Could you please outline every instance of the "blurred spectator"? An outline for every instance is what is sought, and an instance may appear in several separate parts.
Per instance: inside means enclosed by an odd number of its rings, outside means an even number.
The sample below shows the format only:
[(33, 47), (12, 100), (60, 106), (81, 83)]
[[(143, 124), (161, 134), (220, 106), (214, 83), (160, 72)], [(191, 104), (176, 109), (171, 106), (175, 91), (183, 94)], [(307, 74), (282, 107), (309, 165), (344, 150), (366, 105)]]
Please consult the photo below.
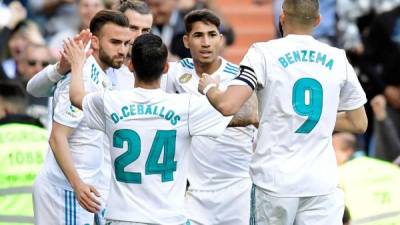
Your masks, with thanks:
[(376, 225), (381, 224), (387, 225), (400, 223), (400, 195), (397, 193), (400, 188), (400, 168), (391, 163), (363, 156), (351, 160), (339, 167), (340, 175), (340, 183), (345, 193), (345, 201), (352, 218), (351, 224), (364, 225)]
[(47, 46), (43, 45), (34, 44), (30, 44), (24, 49), (19, 65), (18, 63), (19, 79), (20, 79), (26, 84), (33, 76), (44, 68), (48, 65), (54, 61), (51, 57), (50, 52)]
[[(7, 46), (11, 35), (16, 26), (22, 21), (26, 19), (27, 13), (25, 9), (19, 2), (15, 1), (8, 6), (4, 5), (0, 2), (0, 15), (2, 15), (2, 18), (0, 26), (0, 46)], [(8, 77), (5, 72), (2, 65), (0, 65), (0, 80), (2, 80), (8, 78)], [(6, 52), (7, 51), (3, 50), (7, 48), (3, 48), (3, 49), (0, 53), (0, 62), (2, 62), (6, 56), (5, 57)]]
[(79, 23), (79, 17), (77, 7), (77, 0), (29, 0), (32, 9), (35, 16), (35, 20), (41, 25), (46, 37), (49, 37), (63, 30), (68, 29), (72, 29), (76, 28)]
[(381, 140), (377, 144), (375, 150), (375, 157), (388, 161), (393, 161), (397, 159), (400, 155), (400, 138), (398, 130), (392, 120), (388, 117), (386, 109), (386, 101), (384, 95), (377, 95), (372, 99), (370, 103), (372, 107), (374, 113), (375, 119), (376, 135), (378, 140)]
[[(369, 100), (378, 94), (383, 92), (383, 88), (382, 79), (380, 73), (381, 67), (377, 67), (375, 63), (370, 59), (376, 58), (377, 53), (373, 53), (373, 48), (369, 43), (369, 36), (372, 28), (371, 25), (376, 15), (393, 9), (400, 4), (400, 0), (337, 0), (338, 30), (338, 45), (345, 49), (350, 62), (354, 67), (358, 75), (358, 77)], [(367, 105), (365, 107), (369, 122), (370, 122), (366, 133), (362, 137), (363, 147), (367, 152), (374, 148), (370, 145), (372, 136), (374, 131), (373, 114), (371, 107)], [(380, 43), (376, 46), (380, 48), (384, 43)], [(386, 35), (381, 33), (378, 35)]]
[(105, 7), (103, 0), (79, 0), (78, 6), (79, 16), (79, 24), (73, 27), (67, 27), (58, 32), (49, 39), (49, 45), (52, 55), (56, 58), (60, 57), (59, 51), (63, 50), (62, 49), (62, 44), (65, 39), (74, 37), (77, 33), (78, 34), (81, 30), (89, 28), (90, 22), (94, 15)]
[(6, 51), (3, 56), (1, 62), (1, 66), (5, 74), (4, 79), (15, 79), (17, 75), (17, 65), (20, 61), (23, 50), (31, 43), (36, 44), (45, 44), (44, 40), (37, 26), (34, 22), (30, 21), (22, 21), (11, 31), (8, 40)]
[(24, 88), (16, 81), (9, 80), (5, 81), (0, 81), (0, 152), (0, 193), (1, 200), (0, 209), (0, 224), (8, 225), (13, 224), (25, 224), (23, 225), (33, 224), (33, 212), (31, 188), (34, 180), (42, 165), (46, 152), (48, 136), (47, 138), (47, 132), (39, 121), (25, 114), (26, 100), (26, 94)]
[(152, 11), (154, 20), (153, 22), (152, 33), (160, 36), (172, 55), (178, 58), (183, 58), (190, 57), (190, 51), (185, 48), (182, 40), (185, 33), (185, 28), (183, 20), (184, 14), (179, 10), (177, 6), (178, 0), (146, 0), (147, 4), (148, 4)]
[(332, 137), (332, 141), (333, 147), (335, 151), (338, 166), (342, 165), (350, 159), (354, 152), (356, 148), (356, 140), (355, 136), (351, 133), (343, 132), (337, 132), (339, 133), (334, 133)]
[[(356, 147), (356, 137), (352, 133), (344, 132), (338, 132), (333, 134), (332, 138), (332, 142), (335, 153), (338, 166), (341, 166), (345, 164), (352, 156), (355, 151)], [(343, 225), (349, 225), (350, 223), (351, 218), (350, 213), (347, 207), (345, 207), (344, 211), (343, 220), (342, 218)]]
[(362, 18), (371, 14), (379, 14), (390, 10), (394, 8), (400, 4), (400, 0), (337, 0), (337, 10), (338, 20), (339, 42), (339, 46), (347, 50), (350, 50), (355, 53), (359, 55), (364, 52), (364, 45), (362, 41), (362, 34), (363, 30), (359, 26), (368, 26), (368, 21), (363, 23), (367, 23), (367, 25), (363, 24)]
[(15, 81), (0, 81), (0, 121), (6, 120), (12, 120), (7, 118), (17, 115), (21, 115), (25, 114), (26, 110), (27, 102), (27, 94), (24, 88), (19, 82)]
[[(21, 81), (24, 87), (26, 87), (27, 82), (37, 73), (42, 70), (48, 65), (54, 61), (51, 57), (49, 49), (44, 45), (29, 44), (24, 50), (20, 61), (17, 66), (18, 75), (17, 79)], [(27, 109), (26, 113), (30, 115), (35, 118), (39, 118), (43, 124), (48, 124), (48, 110), (47, 106), (48, 102), (47, 98), (36, 98), (28, 94), (28, 102)]]
[[(360, 79), (367, 94), (370, 99), (379, 94), (384, 94), (388, 104), (386, 108), (387, 116), (393, 122), (398, 134), (400, 131), (400, 81), (398, 64), (400, 56), (400, 6), (389, 11), (376, 16), (367, 29), (368, 32), (364, 32), (364, 43), (366, 47), (363, 55), (359, 56), (352, 54), (353, 62), (357, 64), (361, 73)], [(378, 151), (382, 150), (385, 143), (382, 135), (378, 133), (384, 130), (378, 129), (374, 131), (376, 139), (376, 149), (372, 146), (371, 150), (375, 149)], [(372, 110), (369, 117), (372, 125), (380, 125), (371, 121), (374, 121)], [(383, 154), (377, 152), (379, 158), (385, 159)], [(391, 156), (389, 160), (394, 160)], [(370, 129), (374, 126), (370, 126)]]
[(12, 1), (8, 6), (4, 5), (0, 2), (0, 8), (2, 8), (1, 15), (2, 15), (2, 19), (0, 27), (1, 30), (4, 27), (9, 29), (10, 31), (14, 29), (18, 23), (27, 18), (27, 11), (20, 2), (16, 1)]

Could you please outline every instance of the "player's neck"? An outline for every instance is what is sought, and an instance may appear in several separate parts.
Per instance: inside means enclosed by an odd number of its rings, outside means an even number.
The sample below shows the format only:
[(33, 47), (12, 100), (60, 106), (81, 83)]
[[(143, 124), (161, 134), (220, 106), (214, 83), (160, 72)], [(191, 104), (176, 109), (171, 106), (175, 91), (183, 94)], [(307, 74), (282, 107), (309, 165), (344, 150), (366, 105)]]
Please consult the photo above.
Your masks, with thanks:
[(135, 88), (152, 89), (159, 89), (160, 87), (160, 79), (157, 80), (152, 82), (146, 82), (139, 80), (135, 80), (135, 84), (134, 86)]
[(306, 29), (302, 28), (302, 29), (291, 26), (288, 27), (287, 26), (285, 30), (284, 28), (284, 34), (285, 38), (286, 36), (291, 34), (296, 35), (310, 35), (311, 37), (313, 30), (312, 28), (308, 29)]
[(218, 70), (222, 63), (222, 61), (220, 57), (217, 58), (217, 59), (210, 63), (202, 63), (198, 61), (193, 59), (195, 70), (197, 75), (198, 75), (200, 78), (203, 73), (212, 74), (216, 72)]

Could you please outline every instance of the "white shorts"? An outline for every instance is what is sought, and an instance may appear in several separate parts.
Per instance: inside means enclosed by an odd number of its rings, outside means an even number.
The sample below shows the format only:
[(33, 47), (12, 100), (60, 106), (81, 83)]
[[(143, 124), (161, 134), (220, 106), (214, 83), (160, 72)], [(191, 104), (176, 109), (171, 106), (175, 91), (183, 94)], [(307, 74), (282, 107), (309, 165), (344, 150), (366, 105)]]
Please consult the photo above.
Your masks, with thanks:
[(270, 195), (264, 190), (254, 185), (252, 189), (251, 202), (251, 216), (250, 225), (317, 225), (342, 225), (342, 219), (344, 211), (344, 196), (342, 191), (338, 187), (332, 194), (309, 197), (275, 197)]
[(252, 183), (250, 178), (246, 179), (242, 179), (230, 186), (226, 188), (215, 191), (206, 191), (188, 190), (186, 194), (185, 203), (185, 211), (191, 225), (248, 225), (250, 217), (250, 200)]
[(35, 225), (92, 225), (94, 221), (94, 214), (87, 211), (80, 206), (73, 191), (54, 185), (45, 178), (40, 175), (38, 175), (33, 185), (33, 200)]

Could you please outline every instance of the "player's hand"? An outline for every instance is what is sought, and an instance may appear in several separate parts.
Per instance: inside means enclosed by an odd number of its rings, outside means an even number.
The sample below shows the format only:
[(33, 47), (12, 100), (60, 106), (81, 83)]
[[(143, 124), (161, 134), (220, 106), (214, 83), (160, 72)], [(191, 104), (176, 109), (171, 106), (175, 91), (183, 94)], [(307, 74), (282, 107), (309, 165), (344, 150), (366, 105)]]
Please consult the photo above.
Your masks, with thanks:
[(71, 68), (75, 68), (74, 67), (78, 69), (82, 68), (85, 62), (87, 55), (85, 51), (84, 46), (82, 40), (77, 43), (74, 41), (68, 38), (67, 40), (64, 40), (64, 51), (62, 52), (62, 56), (66, 58), (67, 61), (71, 64)]
[(75, 194), (76, 192), (76, 197), (80, 205), (85, 209), (90, 212), (94, 213), (98, 212), (101, 208), (101, 203), (97, 200), (95, 196), (100, 197), (100, 195), (96, 188), (90, 185), (81, 182), (74, 188)]
[[(92, 36), (92, 33), (88, 30), (90, 29), (85, 29), (83, 30), (73, 38), (73, 41), (78, 44), (79, 44), (80, 41), (82, 41), (83, 45), (86, 46), (90, 40)], [(68, 60), (64, 57), (63, 52), (60, 52), (61, 57), (59, 63), (58, 62), (57, 72), (62, 75), (64, 75), (70, 71), (71, 70), (71, 66)], [(87, 53), (87, 57), (90, 52), (92, 51), (88, 51)]]
[(201, 79), (199, 80), (198, 91), (201, 93), (205, 94), (204, 92), (206, 88), (214, 84), (215, 86), (213, 87), (218, 87), (219, 81), (219, 77), (218, 75), (214, 76), (210, 76), (209, 74), (203, 73)]
[(374, 113), (375, 117), (378, 121), (383, 121), (386, 117), (386, 100), (384, 96), (382, 95), (376, 95), (370, 102), (370, 104)]

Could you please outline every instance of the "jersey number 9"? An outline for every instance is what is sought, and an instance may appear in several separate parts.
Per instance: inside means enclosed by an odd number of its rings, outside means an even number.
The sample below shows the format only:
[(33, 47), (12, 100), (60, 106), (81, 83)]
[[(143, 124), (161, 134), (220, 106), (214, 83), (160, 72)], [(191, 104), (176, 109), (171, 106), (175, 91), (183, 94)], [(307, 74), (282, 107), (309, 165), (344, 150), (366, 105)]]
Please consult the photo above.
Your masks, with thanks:
[(298, 133), (302, 133), (306, 134), (312, 131), (319, 121), (321, 116), (323, 104), (323, 91), (322, 86), (317, 80), (310, 78), (302, 78), (297, 80), (293, 87), (292, 104), (294, 110), (298, 115), (303, 116), (308, 116), (307, 120), (294, 132)]

